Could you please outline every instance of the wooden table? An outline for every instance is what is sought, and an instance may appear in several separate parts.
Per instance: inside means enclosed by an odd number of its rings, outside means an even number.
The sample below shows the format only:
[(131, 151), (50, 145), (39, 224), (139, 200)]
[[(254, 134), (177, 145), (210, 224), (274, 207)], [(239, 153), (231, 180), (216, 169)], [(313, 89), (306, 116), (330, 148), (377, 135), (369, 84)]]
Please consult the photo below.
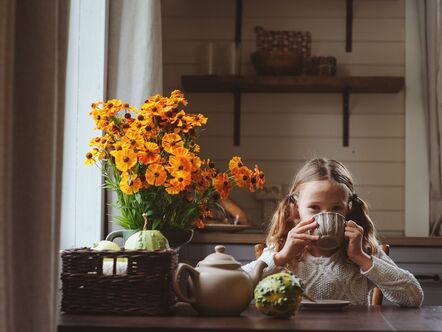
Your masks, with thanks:
[(262, 315), (252, 306), (239, 317), (203, 317), (195, 313), (191, 307), (180, 304), (172, 315), (166, 316), (129, 316), (107, 315), (79, 315), (61, 314), (58, 323), (58, 332), (70, 332), (74, 331), (85, 332), (113, 332), (156, 331), (160, 332), (171, 331), (187, 332), (194, 331), (214, 331), (218, 332), (253, 331), (357, 331), (442, 331), (442, 306), (429, 306), (418, 309), (414, 308), (385, 307), (360, 307), (350, 306), (344, 309), (334, 310), (301, 309), (295, 316), (289, 319), (276, 319)]

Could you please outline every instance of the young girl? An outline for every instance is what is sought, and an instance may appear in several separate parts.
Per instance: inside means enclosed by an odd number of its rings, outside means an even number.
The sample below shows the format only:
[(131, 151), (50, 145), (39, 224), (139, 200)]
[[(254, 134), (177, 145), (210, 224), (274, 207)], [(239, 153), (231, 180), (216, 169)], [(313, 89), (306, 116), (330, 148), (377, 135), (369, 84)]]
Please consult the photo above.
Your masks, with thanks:
[[(375, 228), (369, 217), (366, 203), (355, 193), (351, 175), (343, 164), (334, 160), (319, 158), (308, 161), (295, 177), (288, 196), (281, 201), (271, 221), (269, 232), (266, 241), (267, 247), (259, 258), (268, 265), (264, 272), (269, 275), (287, 267), (303, 280), (306, 293), (314, 299), (333, 299), (346, 300), (355, 305), (369, 305), (373, 287), (379, 287), (385, 297), (390, 301), (403, 306), (421, 306), (423, 299), (423, 292), (418, 282), (412, 274), (398, 267), (381, 249), (376, 239)], [(310, 234), (318, 225), (313, 216), (320, 212), (336, 212), (346, 216), (345, 235), (346, 243), (339, 250), (327, 251), (319, 248), (314, 244), (320, 237)], [(243, 266), (244, 270), (250, 273), (254, 268), (257, 260)]]

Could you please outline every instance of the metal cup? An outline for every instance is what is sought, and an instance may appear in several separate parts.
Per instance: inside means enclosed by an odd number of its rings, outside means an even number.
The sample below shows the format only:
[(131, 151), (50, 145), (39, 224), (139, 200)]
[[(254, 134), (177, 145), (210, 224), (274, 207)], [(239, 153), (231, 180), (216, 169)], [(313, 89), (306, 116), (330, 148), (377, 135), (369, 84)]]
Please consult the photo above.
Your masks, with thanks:
[(320, 248), (320, 249), (331, 250), (339, 248), (342, 244), (344, 239), (345, 217), (338, 213), (330, 212), (324, 212), (314, 216), (315, 221), (318, 223), (318, 227), (313, 231), (312, 235), (319, 235), (320, 239), (316, 242), (316, 246)]

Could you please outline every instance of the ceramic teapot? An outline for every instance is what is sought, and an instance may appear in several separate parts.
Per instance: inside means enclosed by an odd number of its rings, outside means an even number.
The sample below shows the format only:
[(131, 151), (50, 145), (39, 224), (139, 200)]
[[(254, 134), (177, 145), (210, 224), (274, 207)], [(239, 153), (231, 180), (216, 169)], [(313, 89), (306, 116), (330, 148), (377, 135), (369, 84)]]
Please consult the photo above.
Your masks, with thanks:
[[(231, 256), (224, 253), (225, 247), (221, 245), (215, 246), (215, 253), (210, 254), (203, 260), (198, 263), (196, 269), (185, 263), (180, 263), (174, 275), (173, 284), (176, 294), (179, 299), (192, 305), (195, 310), (204, 315), (238, 315), (248, 307), (253, 296), (255, 286), (262, 277), (263, 271), (267, 264), (259, 260), (251, 276), (241, 268), (241, 264)], [(187, 281), (188, 296), (184, 295), (179, 284), (180, 276), (185, 270), (189, 273), (189, 277)]]

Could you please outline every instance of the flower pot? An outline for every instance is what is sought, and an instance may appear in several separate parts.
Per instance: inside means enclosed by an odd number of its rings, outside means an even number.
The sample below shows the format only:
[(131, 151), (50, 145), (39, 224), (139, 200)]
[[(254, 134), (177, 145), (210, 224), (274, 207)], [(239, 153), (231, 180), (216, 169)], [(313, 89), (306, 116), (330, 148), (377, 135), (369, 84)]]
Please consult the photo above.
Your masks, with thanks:
[(176, 250), (178, 250), (183, 246), (188, 243), (192, 240), (194, 234), (194, 230), (188, 230), (173, 229), (169, 230), (165, 230), (161, 231), (162, 233), (168, 240), (170, 247)]
[(115, 230), (117, 231), (113, 231), (106, 236), (105, 240), (112, 241), (117, 238), (121, 238), (123, 239), (123, 243), (125, 243), (129, 237), (137, 232), (137, 230)]
[[(193, 237), (194, 231), (192, 230), (187, 230), (174, 229), (170, 230), (164, 230), (160, 232), (168, 239), (169, 245), (172, 249), (179, 250), (183, 246), (191, 241)], [(107, 235), (105, 240), (112, 241), (117, 238), (122, 238), (125, 243), (130, 236), (137, 232), (137, 230), (117, 230), (112, 232)]]

